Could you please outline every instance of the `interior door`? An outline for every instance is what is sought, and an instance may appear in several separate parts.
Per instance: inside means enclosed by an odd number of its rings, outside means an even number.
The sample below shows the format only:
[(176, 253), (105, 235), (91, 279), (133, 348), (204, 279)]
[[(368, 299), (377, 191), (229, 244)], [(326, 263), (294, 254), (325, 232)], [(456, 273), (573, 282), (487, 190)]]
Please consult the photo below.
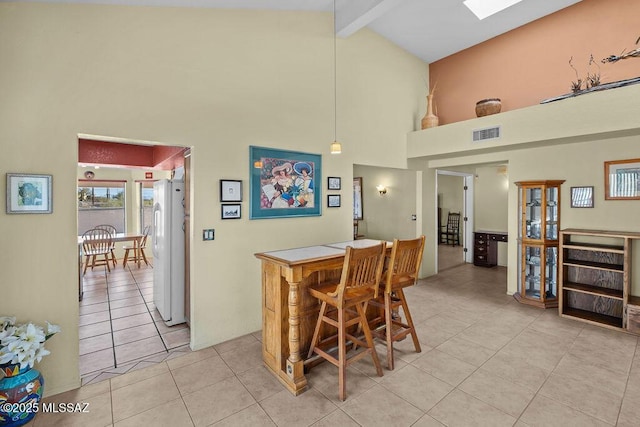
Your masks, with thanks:
[(184, 168), (185, 173), (184, 178), (184, 188), (185, 192), (184, 203), (185, 216), (184, 219), (185, 241), (185, 248), (184, 252), (185, 256), (184, 265), (184, 281), (185, 293), (184, 304), (185, 302), (184, 310), (186, 322), (190, 325), (190, 236), (191, 232), (190, 215), (190, 187), (191, 173), (190, 169), (191, 153), (190, 149), (185, 151)]

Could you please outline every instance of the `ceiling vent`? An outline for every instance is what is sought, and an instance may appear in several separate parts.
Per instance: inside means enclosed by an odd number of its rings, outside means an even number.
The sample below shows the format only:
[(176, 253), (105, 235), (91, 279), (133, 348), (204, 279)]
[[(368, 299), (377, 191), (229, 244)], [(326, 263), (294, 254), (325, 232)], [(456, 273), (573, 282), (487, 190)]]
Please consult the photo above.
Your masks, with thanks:
[(489, 140), (498, 139), (501, 137), (501, 126), (492, 127), (481, 129), (473, 130), (472, 137), (472, 142), (480, 142)]

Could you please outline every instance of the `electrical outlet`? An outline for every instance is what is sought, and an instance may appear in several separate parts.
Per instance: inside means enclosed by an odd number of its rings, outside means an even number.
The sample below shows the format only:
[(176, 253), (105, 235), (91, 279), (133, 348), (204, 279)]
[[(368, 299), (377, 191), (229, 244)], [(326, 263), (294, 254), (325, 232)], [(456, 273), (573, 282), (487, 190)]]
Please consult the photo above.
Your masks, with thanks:
[(215, 230), (213, 229), (203, 229), (203, 240), (206, 241), (214, 240), (215, 236)]

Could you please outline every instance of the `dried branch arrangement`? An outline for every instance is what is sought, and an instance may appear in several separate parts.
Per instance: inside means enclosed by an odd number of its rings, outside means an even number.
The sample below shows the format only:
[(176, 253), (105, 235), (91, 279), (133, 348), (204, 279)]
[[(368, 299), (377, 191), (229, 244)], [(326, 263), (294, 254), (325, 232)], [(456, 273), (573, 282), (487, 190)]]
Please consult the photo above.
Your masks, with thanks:
[[(625, 53), (624, 51), (619, 55), (611, 55), (608, 57), (601, 60), (602, 63), (612, 63), (624, 59), (631, 57), (640, 57), (640, 47)], [(637, 46), (640, 41), (640, 37), (636, 40), (635, 45), (636, 43)]]
[[(571, 89), (573, 93), (577, 93), (581, 91), (583, 83), (583, 81), (585, 85), (585, 89), (589, 89), (601, 84), (601, 79), (600, 68), (594, 58), (592, 53), (588, 64), (589, 70), (587, 71), (587, 75), (585, 79), (580, 78), (578, 71), (573, 64), (573, 57), (570, 58), (569, 63), (570, 67), (574, 70), (576, 77), (576, 81), (571, 81)], [(594, 65), (594, 63), (598, 70), (592, 73), (590, 70), (592, 65)]]

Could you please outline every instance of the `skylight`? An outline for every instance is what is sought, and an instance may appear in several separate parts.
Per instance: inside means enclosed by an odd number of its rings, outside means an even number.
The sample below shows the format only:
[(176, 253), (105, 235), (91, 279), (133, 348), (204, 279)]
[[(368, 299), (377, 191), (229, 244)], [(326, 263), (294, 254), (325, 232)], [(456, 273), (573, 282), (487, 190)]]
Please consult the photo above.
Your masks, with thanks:
[(466, 0), (462, 3), (467, 7), (481, 20), (485, 18), (501, 11), (513, 5), (518, 3), (523, 0)]

